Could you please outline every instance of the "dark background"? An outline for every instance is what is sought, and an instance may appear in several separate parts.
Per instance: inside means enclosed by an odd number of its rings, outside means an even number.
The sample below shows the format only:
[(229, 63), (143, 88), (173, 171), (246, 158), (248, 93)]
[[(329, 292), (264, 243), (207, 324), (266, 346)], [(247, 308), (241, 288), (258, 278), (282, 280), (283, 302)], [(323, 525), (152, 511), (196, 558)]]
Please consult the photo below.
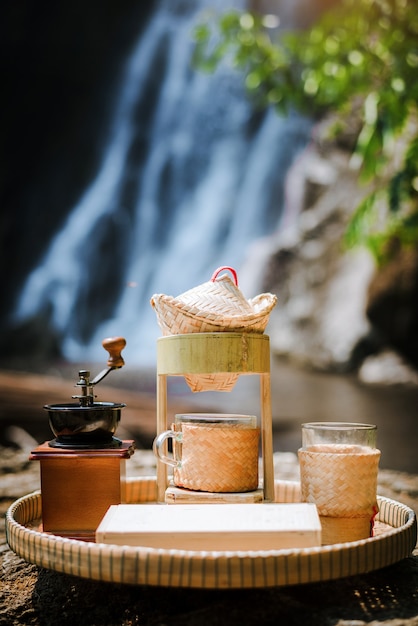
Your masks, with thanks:
[(155, 6), (154, 1), (118, 0), (55, 2), (37, 2), (29, 0), (6, 0), (0, 4), (0, 66), (1, 84), (0, 147), (0, 266), (2, 270), (2, 297), (0, 301), (0, 332), (4, 329), (7, 318), (24, 278), (39, 259), (47, 244), (95, 171), (102, 145), (101, 140), (117, 85), (118, 71)]

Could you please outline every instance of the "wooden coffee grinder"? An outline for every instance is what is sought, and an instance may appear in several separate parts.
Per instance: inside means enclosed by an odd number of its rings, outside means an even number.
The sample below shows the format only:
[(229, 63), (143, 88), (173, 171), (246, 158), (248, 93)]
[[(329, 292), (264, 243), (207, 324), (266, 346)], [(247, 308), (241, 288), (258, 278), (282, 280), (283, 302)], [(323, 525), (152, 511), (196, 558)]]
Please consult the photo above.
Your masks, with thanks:
[(30, 460), (40, 461), (43, 531), (71, 538), (93, 540), (96, 528), (110, 505), (125, 502), (125, 462), (134, 453), (133, 440), (122, 441), (114, 436), (124, 403), (96, 402), (93, 387), (104, 379), (111, 371), (122, 367), (124, 363), (121, 353), (127, 342), (121, 337), (103, 339), (102, 346), (110, 353), (106, 368), (91, 381), (89, 370), (79, 370), (78, 394), (71, 397), (78, 401), (66, 404), (45, 405), (49, 418), (49, 424), (56, 438), (40, 445), (31, 452)]

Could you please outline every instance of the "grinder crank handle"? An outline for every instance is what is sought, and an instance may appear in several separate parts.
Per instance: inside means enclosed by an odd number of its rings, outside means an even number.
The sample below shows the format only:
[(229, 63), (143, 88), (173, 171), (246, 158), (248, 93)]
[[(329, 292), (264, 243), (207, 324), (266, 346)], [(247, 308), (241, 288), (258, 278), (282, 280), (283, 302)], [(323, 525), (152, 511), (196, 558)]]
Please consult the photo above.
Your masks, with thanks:
[(124, 360), (121, 354), (121, 352), (126, 345), (126, 340), (122, 337), (113, 337), (111, 338), (107, 338), (102, 341), (102, 345), (109, 354), (109, 357), (107, 363), (108, 368), (99, 373), (90, 383), (90, 385), (95, 385), (101, 381), (108, 374), (115, 369), (121, 368), (124, 364)]
[(122, 337), (110, 337), (112, 338), (107, 338), (102, 341), (102, 345), (109, 354), (107, 362), (108, 367), (113, 368), (118, 368), (122, 367), (125, 363), (123, 358), (121, 354), (126, 345), (126, 340)]

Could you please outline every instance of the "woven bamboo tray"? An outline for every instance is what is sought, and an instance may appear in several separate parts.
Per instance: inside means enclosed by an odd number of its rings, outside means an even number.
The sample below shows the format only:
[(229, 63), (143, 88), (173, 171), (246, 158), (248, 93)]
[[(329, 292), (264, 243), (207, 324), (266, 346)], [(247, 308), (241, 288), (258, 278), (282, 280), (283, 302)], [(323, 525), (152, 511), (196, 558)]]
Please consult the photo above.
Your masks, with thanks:
[[(126, 584), (174, 587), (221, 589), (271, 587), (317, 582), (366, 573), (392, 564), (410, 555), (416, 545), (417, 523), (414, 511), (401, 503), (382, 497), (378, 498), (379, 508), (376, 536), (369, 539), (314, 548), (245, 552), (221, 551), (223, 552), (170, 550), (125, 546), (116, 546), (72, 540), (37, 531), (41, 522), (41, 496), (39, 491), (15, 501), (6, 514), (6, 530), (8, 543), (13, 551), (27, 561), (48, 569), (93, 580)], [(128, 483), (127, 496), (128, 502), (150, 502), (156, 499), (156, 477), (131, 479)], [(275, 496), (277, 502), (293, 502), (299, 499), (299, 483), (275, 481)]]

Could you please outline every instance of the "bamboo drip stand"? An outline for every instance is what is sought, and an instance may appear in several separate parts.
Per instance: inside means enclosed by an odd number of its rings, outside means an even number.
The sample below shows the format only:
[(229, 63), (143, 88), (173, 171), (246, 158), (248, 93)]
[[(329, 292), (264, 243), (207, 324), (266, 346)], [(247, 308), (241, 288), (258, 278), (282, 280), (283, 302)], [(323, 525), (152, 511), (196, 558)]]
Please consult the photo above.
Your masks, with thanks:
[[(165, 336), (157, 339), (157, 436), (169, 427), (167, 423), (167, 376), (199, 375), (219, 373), (245, 375), (259, 375), (260, 383), (260, 407), (263, 474), (263, 497), (266, 502), (274, 502), (274, 479), (270, 376), (270, 344), (268, 335), (254, 333), (241, 333), (217, 332), (213, 333), (195, 333)], [(157, 459), (157, 502), (164, 502), (168, 482), (167, 465)]]

